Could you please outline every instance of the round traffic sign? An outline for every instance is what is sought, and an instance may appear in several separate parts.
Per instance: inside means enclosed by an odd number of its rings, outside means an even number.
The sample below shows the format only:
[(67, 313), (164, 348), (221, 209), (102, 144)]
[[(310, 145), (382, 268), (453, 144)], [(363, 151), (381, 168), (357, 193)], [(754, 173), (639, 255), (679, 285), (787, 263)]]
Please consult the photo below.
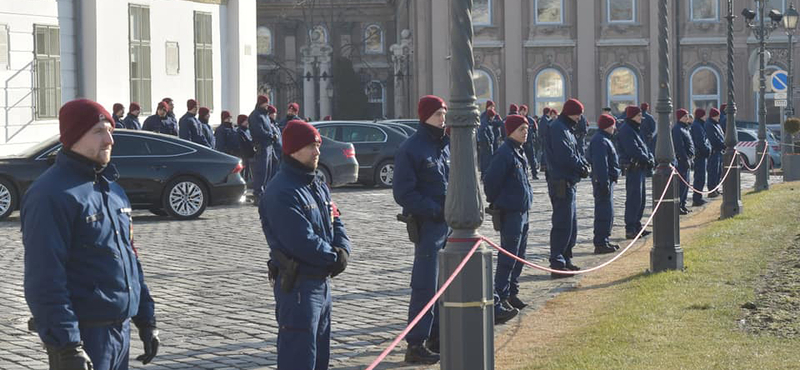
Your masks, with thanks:
[(788, 76), (787, 72), (782, 70), (778, 70), (771, 75), (770, 80), (771, 87), (774, 92), (786, 92), (788, 88)]

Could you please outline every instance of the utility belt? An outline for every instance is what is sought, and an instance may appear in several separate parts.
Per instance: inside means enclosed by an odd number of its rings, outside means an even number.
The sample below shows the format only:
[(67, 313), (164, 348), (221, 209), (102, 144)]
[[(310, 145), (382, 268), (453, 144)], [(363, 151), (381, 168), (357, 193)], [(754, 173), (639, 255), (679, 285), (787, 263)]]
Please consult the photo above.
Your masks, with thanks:
[(496, 208), (495, 209), (493, 205), (489, 205), (491, 206), (485, 208), (485, 213), (486, 213), (492, 216), (493, 229), (497, 231), (501, 231), (504, 219), (504, 212), (501, 210)]
[(397, 220), (406, 224), (406, 227), (409, 239), (412, 243), (416, 244), (420, 242), (420, 228), (419, 219), (413, 215), (396, 214)]
[(299, 274), (298, 269), (301, 264), (278, 250), (272, 249), (272, 255), (279, 265), (278, 267), (272, 260), (268, 261), (268, 279), (274, 284), (278, 277), (280, 277), (280, 288), (287, 293), (292, 291), (299, 277), (300, 278), (314, 280), (325, 280), (330, 274), (321, 275), (303, 274)]
[(568, 189), (575, 185), (574, 183), (566, 179), (560, 179), (558, 180), (549, 180), (554, 192), (554, 196), (557, 198), (562, 199), (566, 198)]
[[(125, 318), (123, 319), (107, 320), (89, 320), (79, 321), (79, 328), (95, 328), (102, 327), (117, 326), (122, 324), (129, 319)], [(33, 332), (37, 332), (37, 324), (34, 317), (30, 317), (27, 324), (28, 331)]]

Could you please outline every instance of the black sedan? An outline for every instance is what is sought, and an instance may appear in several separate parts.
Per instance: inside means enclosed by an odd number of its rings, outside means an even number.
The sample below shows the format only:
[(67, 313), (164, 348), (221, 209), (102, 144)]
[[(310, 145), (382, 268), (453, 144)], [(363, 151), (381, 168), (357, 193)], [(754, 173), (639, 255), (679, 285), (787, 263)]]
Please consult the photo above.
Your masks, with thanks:
[(320, 134), (338, 141), (352, 143), (354, 147), (359, 166), (359, 173), (358, 178), (359, 182), (369, 185), (377, 184), (382, 187), (391, 187), (393, 182), (394, 162), (394, 153), (408, 136), (401, 130), (378, 123), (363, 121), (320, 121), (311, 123), (320, 131)]
[[(240, 174), (242, 167), (239, 159), (176, 137), (142, 131), (133, 131), (120, 129), (113, 132), (114, 143), (111, 160), (121, 174), (118, 182), (124, 189), (134, 209), (147, 209), (156, 214), (163, 215), (167, 214), (177, 219), (193, 219), (199, 217), (208, 206), (235, 204), (242, 200), (245, 190), (245, 183)], [(62, 148), (57, 136), (39, 144), (17, 156), (0, 158), (0, 220), (7, 218), (19, 206), (21, 197), (32, 183), (54, 162), (56, 153)]]
[(320, 148), (320, 158), (317, 172), (322, 179), (331, 187), (336, 187), (357, 182), (358, 178), (359, 164), (356, 158), (356, 153), (353, 144), (340, 142), (327, 137), (325, 137)]

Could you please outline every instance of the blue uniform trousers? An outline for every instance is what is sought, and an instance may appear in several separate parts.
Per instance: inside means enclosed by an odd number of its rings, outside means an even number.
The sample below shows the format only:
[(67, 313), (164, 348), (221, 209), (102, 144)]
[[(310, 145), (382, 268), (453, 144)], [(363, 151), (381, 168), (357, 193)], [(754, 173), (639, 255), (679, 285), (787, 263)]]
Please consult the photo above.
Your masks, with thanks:
[(524, 152), (529, 164), (531, 168), (531, 174), (535, 176), (538, 175), (538, 162), (535, 153), (533, 145), (531, 144), (532, 145), (524, 146)]
[(615, 182), (611, 182), (609, 186), (609, 194), (601, 194), (599, 190), (600, 185), (593, 182), (594, 208), (594, 233), (593, 244), (596, 246), (603, 246), (609, 243), (609, 239), (614, 220), (614, 212), (613, 203)]
[(643, 215), (646, 200), (645, 179), (647, 170), (637, 169), (635, 170), (629, 170), (626, 175), (626, 190), (625, 213), (625, 226), (626, 234), (637, 233), (642, 228), (641, 219)]
[(330, 355), (331, 313), (332, 303), (329, 279), (298, 277), (293, 289), (288, 293), (280, 289), (280, 276), (276, 279), (273, 289), (276, 301), (276, 320), (279, 326), (277, 342), (277, 366), (279, 370), (328, 370)]
[(491, 148), (489, 143), (479, 143), (478, 146), (479, 167), (481, 176), (481, 180), (483, 180), (483, 175), (488, 168), (491, 162), (492, 158)]
[(722, 153), (718, 151), (712, 151), (711, 155), (709, 156), (707, 164), (708, 182), (707, 186), (709, 191), (716, 188), (720, 181), (722, 160)]
[[(501, 235), (501, 247), (507, 251), (521, 258), (525, 259), (529, 226), (528, 220), (529, 216), (528, 211), (521, 212), (515, 211), (505, 211), (503, 215)], [(519, 284), (518, 279), (521, 273), (523, 265), (522, 263), (502, 253), (498, 253), (495, 277), (495, 288), (494, 299), (496, 303), (499, 302), (519, 293)]]
[(252, 167), (253, 185), (253, 194), (257, 202), (270, 179), (272, 179), (279, 170), (279, 161), (272, 151), (271, 147), (267, 148), (266, 147), (258, 149), (251, 163)]
[[(683, 181), (679, 181), (679, 189), (680, 203), (680, 207), (686, 207), (686, 203), (688, 194), (688, 186)], [(689, 183), (689, 169), (688, 165), (683, 165), (679, 163), (677, 167), (678, 173)]]
[[(707, 158), (701, 158), (695, 157), (694, 162), (694, 172), (693, 187), (697, 190), (701, 191), (704, 189), (706, 181), (706, 170)], [(693, 201), (697, 202), (702, 201), (703, 195), (695, 192), (693, 194)]]
[(129, 366), (130, 332), (130, 320), (125, 320), (124, 322), (116, 325), (96, 327), (80, 327), (80, 333), (83, 343), (85, 351), (90, 358), (94, 369), (101, 370), (128, 370)]
[(550, 234), (550, 267), (562, 269), (571, 263), (572, 253), (573, 248), (576, 242), (577, 232), (576, 193), (576, 184), (567, 184), (564, 196), (561, 198), (556, 190), (556, 181), (548, 181), (548, 189), (553, 211), (552, 216), (552, 228)]
[[(444, 248), (449, 229), (445, 221), (435, 221), (423, 218), (420, 222), (420, 242), (415, 245), (415, 252), (411, 280), (411, 296), (409, 306), (408, 319), (409, 323), (413, 320), (436, 293), (438, 284), (438, 252)], [(430, 311), (425, 314), (406, 336), (406, 341), (411, 345), (421, 344), (428, 338), (438, 338), (439, 332), (439, 321), (438, 304), (434, 304)]]

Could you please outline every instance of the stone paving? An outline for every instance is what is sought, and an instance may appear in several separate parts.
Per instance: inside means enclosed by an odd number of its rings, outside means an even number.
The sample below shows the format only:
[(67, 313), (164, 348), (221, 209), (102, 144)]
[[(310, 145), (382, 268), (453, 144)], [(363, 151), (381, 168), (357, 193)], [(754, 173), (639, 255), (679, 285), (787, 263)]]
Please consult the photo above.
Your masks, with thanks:
[[(275, 323), (273, 293), (266, 276), (268, 249), (261, 230), (256, 207), (245, 205), (210, 209), (197, 221), (176, 221), (141, 211), (134, 212), (136, 240), (148, 283), (155, 299), (162, 346), (154, 363), (144, 366), (132, 359), (143, 352), (134, 328), (132, 337), (131, 364), (133, 369), (274, 369), (276, 359), (275, 345), (277, 330)], [(364, 369), (400, 333), (406, 323), (413, 246), (407, 241), (404, 226), (394, 219), (400, 208), (393, 201), (390, 189), (354, 187), (334, 189), (333, 198), (339, 205), (354, 248), (347, 271), (333, 281), (332, 354), (331, 369)], [(0, 370), (47, 369), (46, 356), (36, 335), (25, 330), (29, 312), (25, 302), (22, 283), (23, 257), (19, 218), (16, 212), (9, 220), (0, 223), (0, 272)], [(535, 180), (533, 202), (527, 259), (546, 264), (551, 213), (544, 180)], [(609, 257), (593, 255), (591, 242), (593, 205), (590, 184), (583, 181), (578, 188), (578, 244), (575, 250), (576, 264), (583, 266), (594, 265)], [(548, 275), (534, 269), (525, 269), (521, 278), (523, 299), (532, 304), (523, 312), (531, 312), (559, 292), (574, 286), (578, 278), (551, 281)], [(617, 187), (614, 235), (623, 246), (624, 183)], [(405, 347), (403, 342), (379, 368), (384, 369), (408, 368), (401, 362)], [(499, 236), (486, 221), (479, 232), (498, 242)], [(743, 192), (752, 189), (754, 175), (742, 174)], [(498, 330), (515, 327), (516, 318)], [(47, 232), (47, 225), (41, 225), (41, 232)], [(773, 176), (771, 182), (780, 181), (780, 177)], [(718, 199), (709, 206), (719, 207)]]

